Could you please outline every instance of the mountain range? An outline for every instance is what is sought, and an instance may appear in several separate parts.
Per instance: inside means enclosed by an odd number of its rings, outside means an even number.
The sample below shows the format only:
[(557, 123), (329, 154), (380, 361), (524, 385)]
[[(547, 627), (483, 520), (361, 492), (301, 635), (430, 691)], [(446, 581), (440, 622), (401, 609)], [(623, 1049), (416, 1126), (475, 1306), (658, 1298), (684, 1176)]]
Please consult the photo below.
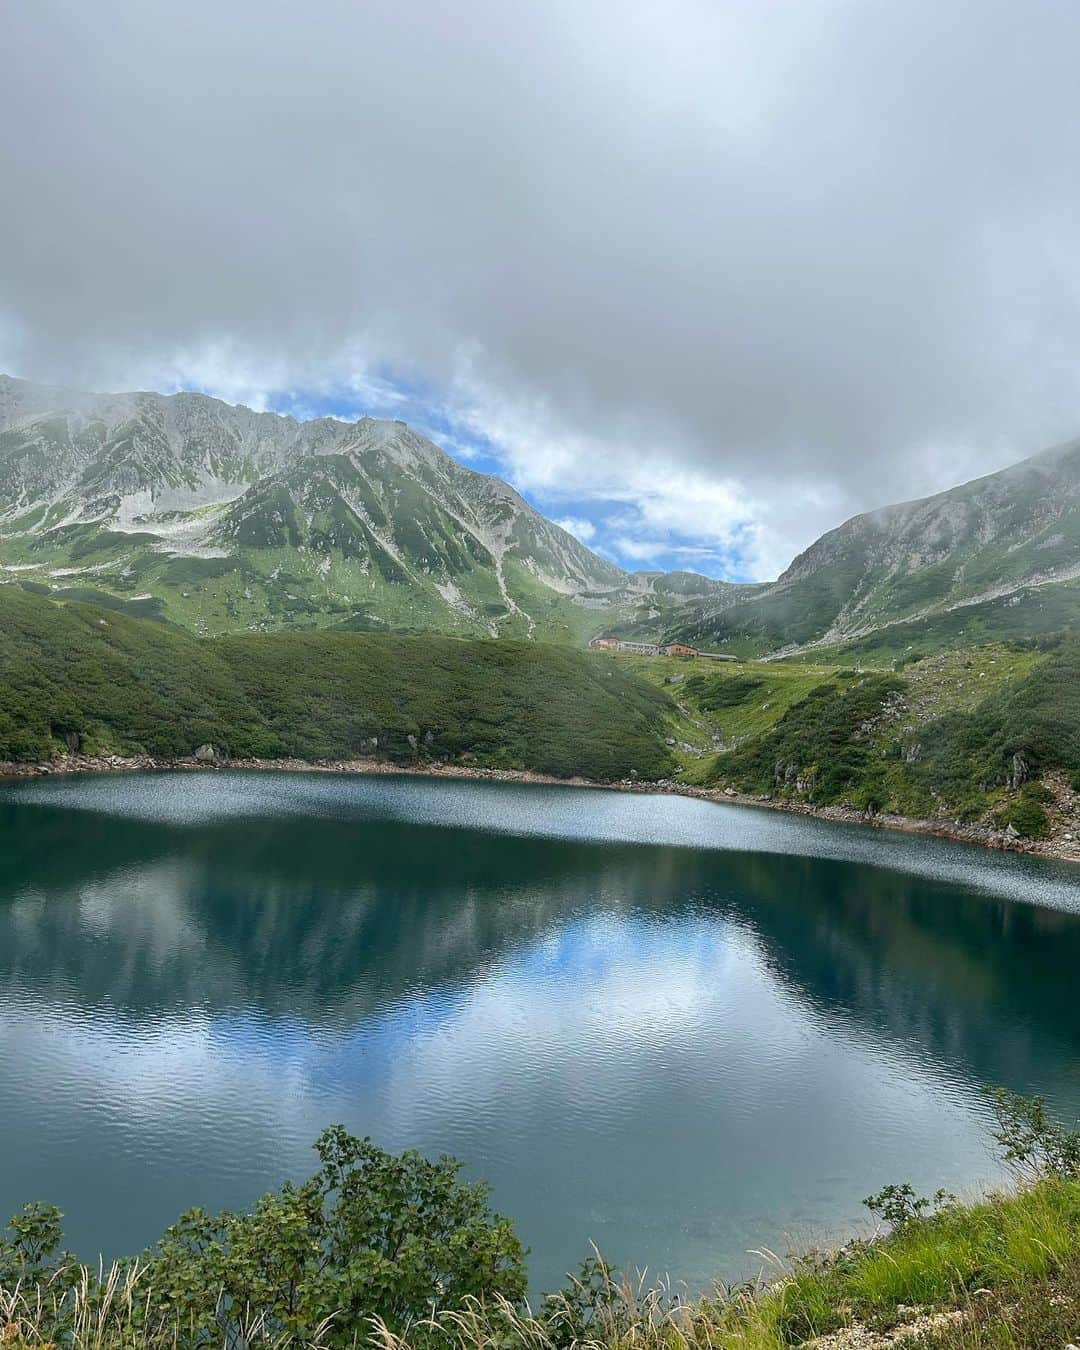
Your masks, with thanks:
[(1080, 619), (1080, 441), (1074, 441), (948, 491), (856, 516), (823, 536), (795, 559), (777, 581), (746, 596), (705, 597), (678, 632), (685, 640), (722, 642), (749, 654), (787, 655), (814, 650), (902, 650), (921, 644), (940, 647), (1057, 630)]
[(945, 647), (1066, 627), (1080, 616), (1080, 440), (944, 493), (857, 516), (816, 541), (775, 582), (741, 586), (688, 573), (627, 572), (589, 550), (499, 479), (468, 469), (401, 421), (294, 418), (232, 406), (202, 394), (89, 394), (0, 376), (0, 579), (157, 617), (204, 634), (294, 628), (382, 629), (533, 638), (579, 644), (604, 631), (630, 637), (677, 639), (746, 656), (910, 651), (915, 646)]
[(613, 622), (649, 623), (685, 608), (688, 600), (734, 588), (690, 574), (627, 574), (537, 512), (503, 481), (466, 468), (402, 422), (363, 418), (353, 423), (327, 418), (306, 421), (234, 407), (200, 394), (91, 394), (44, 387), (0, 375), (0, 564), (6, 577), (125, 606), (205, 632), (315, 627), (417, 631), (581, 641)]

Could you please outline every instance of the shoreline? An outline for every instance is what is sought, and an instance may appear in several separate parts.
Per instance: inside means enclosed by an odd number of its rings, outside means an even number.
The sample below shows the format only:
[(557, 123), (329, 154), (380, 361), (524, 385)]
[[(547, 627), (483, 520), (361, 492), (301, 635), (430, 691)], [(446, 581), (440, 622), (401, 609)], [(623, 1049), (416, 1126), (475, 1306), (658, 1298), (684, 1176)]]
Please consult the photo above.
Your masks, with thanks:
[(641, 794), (677, 795), (720, 804), (748, 806), (823, 820), (972, 844), (992, 849), (1080, 864), (1080, 838), (1069, 841), (1059, 836), (1041, 840), (1013, 838), (988, 826), (880, 813), (872, 816), (849, 807), (825, 806), (736, 792), (732, 789), (708, 789), (669, 780), (648, 781), (624, 780), (605, 782), (578, 777), (562, 778), (526, 770), (483, 768), (437, 761), (421, 765), (404, 765), (376, 759), (309, 761), (293, 758), (276, 759), (133, 756), (70, 754), (43, 761), (0, 761), (0, 781), (82, 774), (239, 771), (281, 773), (319, 773), (382, 776), (394, 775), (603, 789)]

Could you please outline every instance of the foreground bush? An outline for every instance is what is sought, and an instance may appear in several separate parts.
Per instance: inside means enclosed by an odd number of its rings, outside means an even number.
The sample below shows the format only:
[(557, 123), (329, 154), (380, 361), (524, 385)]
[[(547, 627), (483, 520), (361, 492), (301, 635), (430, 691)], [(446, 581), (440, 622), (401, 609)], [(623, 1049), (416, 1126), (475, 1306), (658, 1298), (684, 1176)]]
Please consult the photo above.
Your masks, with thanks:
[(7, 1340), (83, 1343), (94, 1328), (108, 1331), (107, 1344), (173, 1342), (188, 1347), (239, 1347), (266, 1340), (345, 1347), (370, 1341), (376, 1320), (390, 1332), (403, 1333), (427, 1313), (467, 1307), (471, 1300), (521, 1300), (525, 1290), (524, 1252), (509, 1223), (489, 1212), (486, 1186), (463, 1183), (455, 1160), (429, 1161), (413, 1151), (394, 1156), (333, 1126), (315, 1145), (322, 1165), (307, 1182), (264, 1196), (250, 1213), (210, 1215), (198, 1208), (187, 1212), (142, 1259), (119, 1264), (104, 1281), (60, 1251), (60, 1214), (49, 1206), (29, 1206), (11, 1222), (6, 1240), (0, 1241), (0, 1290), (6, 1290)]
[(917, 1333), (919, 1346), (950, 1350), (966, 1347), (1062, 1347), (1080, 1335), (1080, 1134), (1051, 1121), (1042, 1102), (998, 1091), (992, 1098), (1001, 1153), (1025, 1181), (1018, 1190), (964, 1206), (942, 1191), (930, 1202), (904, 1184), (889, 1186), (866, 1202), (890, 1227), (883, 1237), (850, 1243), (836, 1253), (800, 1258), (775, 1283), (716, 1290), (689, 1302), (662, 1286), (634, 1285), (594, 1257), (568, 1286), (534, 1311), (525, 1303), (523, 1253), (508, 1224), (489, 1214), (484, 1188), (464, 1185), (453, 1162), (428, 1163), (414, 1153), (393, 1157), (334, 1128), (318, 1142), (322, 1167), (309, 1182), (266, 1197), (248, 1215), (187, 1214), (144, 1259), (121, 1264), (103, 1279), (60, 1253), (59, 1215), (46, 1207), (28, 1207), (0, 1243), (0, 1342), (6, 1350), (143, 1350), (307, 1346), (378, 1346), (385, 1350), (574, 1350), (700, 1350), (780, 1350), (850, 1327), (859, 1329), (851, 1346), (893, 1345), (901, 1332)]

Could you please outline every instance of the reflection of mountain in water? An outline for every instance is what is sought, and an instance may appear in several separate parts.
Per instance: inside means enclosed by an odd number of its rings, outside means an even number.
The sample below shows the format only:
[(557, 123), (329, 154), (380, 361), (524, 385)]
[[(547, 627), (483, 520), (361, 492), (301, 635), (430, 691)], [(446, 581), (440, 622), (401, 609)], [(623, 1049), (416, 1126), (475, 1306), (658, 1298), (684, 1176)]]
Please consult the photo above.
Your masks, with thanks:
[(1080, 916), (972, 893), (963, 887), (872, 867), (804, 858), (743, 855), (735, 863), (731, 903), (754, 928), (777, 975), (809, 1001), (821, 1016), (852, 1021), (862, 1033), (913, 1046), (970, 1074), (975, 1082), (1005, 1083), (1020, 1090), (1045, 1092), (1071, 1104), (1080, 1104), (1080, 1010), (1064, 999), (1080, 959)]
[(316, 1025), (354, 1022), (413, 992), (468, 983), (509, 953), (549, 935), (572, 916), (588, 912), (631, 913), (665, 923), (691, 911), (738, 924), (754, 935), (775, 974), (819, 1015), (954, 1066), (973, 1079), (1053, 1091), (1062, 1102), (1079, 1098), (1080, 1012), (1061, 997), (1080, 961), (1080, 917), (972, 894), (960, 886), (855, 863), (791, 856), (515, 837), (397, 822), (298, 816), (180, 827), (18, 804), (0, 807), (0, 829), (14, 845), (0, 861), (0, 990), (18, 983), (44, 1004), (70, 999), (137, 1019), (183, 1005), (251, 1008), (269, 1016), (297, 1015)]

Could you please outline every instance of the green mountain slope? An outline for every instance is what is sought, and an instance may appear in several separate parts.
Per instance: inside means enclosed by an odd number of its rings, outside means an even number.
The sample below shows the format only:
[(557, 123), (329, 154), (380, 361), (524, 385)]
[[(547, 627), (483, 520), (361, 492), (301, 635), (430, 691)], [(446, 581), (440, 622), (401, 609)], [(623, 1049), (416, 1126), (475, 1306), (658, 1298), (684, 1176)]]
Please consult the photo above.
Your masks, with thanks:
[(610, 658), (671, 694), (681, 716), (676, 752), (682, 782), (733, 791), (781, 802), (932, 819), (951, 829), (958, 822), (1038, 837), (1053, 834), (1066, 851), (1080, 855), (1080, 637), (1060, 634), (1035, 641), (985, 645), (922, 656), (886, 670), (844, 668), (822, 663), (751, 660), (737, 664), (687, 663), (676, 659)]
[(703, 595), (735, 589), (684, 573), (667, 582), (656, 574), (626, 574), (531, 508), (507, 483), (469, 470), (401, 422), (321, 419), (305, 422), (222, 403), (198, 394), (96, 395), (41, 387), (0, 376), (0, 579), (24, 579), (82, 598), (114, 597), (203, 633), (335, 627), (553, 639), (577, 643), (618, 622), (665, 623)]
[(604, 780), (636, 774), (646, 779), (665, 775), (673, 765), (665, 737), (673, 706), (665, 694), (590, 653), (520, 641), (465, 641), (435, 636), (335, 633), (287, 633), (202, 639), (172, 628), (92, 606), (59, 602), (10, 586), (0, 587), (0, 759), (37, 759), (74, 745), (96, 752), (184, 756), (207, 741), (229, 756), (328, 758), (371, 756), (407, 763), (442, 760)]
[[(707, 597), (694, 613), (672, 627), (671, 636), (693, 642), (725, 645), (749, 655), (839, 646), (864, 655), (910, 649), (923, 631), (934, 649), (1048, 631), (1077, 622), (1080, 613), (1080, 511), (1080, 442), (1075, 442), (944, 493), (859, 516), (825, 535), (797, 558), (775, 583), (721, 607)], [(902, 624), (905, 633), (889, 633)]]
[(736, 585), (687, 573), (623, 572), (538, 513), (503, 481), (468, 469), (400, 421), (296, 419), (231, 406), (199, 394), (92, 394), (42, 387), (0, 375), (0, 580), (23, 580), (62, 596), (122, 607), (205, 634), (328, 628), (530, 638), (580, 645), (599, 633), (654, 640), (662, 637), (743, 656), (811, 655), (828, 660), (875, 660), (1063, 630), (1080, 621), (1080, 441), (946, 492), (858, 516), (818, 539), (773, 583)]

